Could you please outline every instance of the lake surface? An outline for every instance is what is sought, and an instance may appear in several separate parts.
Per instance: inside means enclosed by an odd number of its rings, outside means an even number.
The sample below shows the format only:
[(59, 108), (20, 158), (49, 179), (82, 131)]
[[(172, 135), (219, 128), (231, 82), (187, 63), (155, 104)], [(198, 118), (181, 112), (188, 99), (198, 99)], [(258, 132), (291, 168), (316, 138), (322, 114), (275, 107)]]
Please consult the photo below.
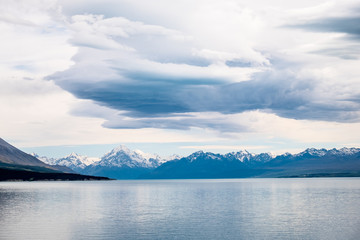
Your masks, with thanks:
[(313, 178), (311, 179), (235, 179), (201, 180), (149, 180), (90, 182), (0, 182), (0, 239), (125, 239), (327, 239), (360, 239), (360, 178)]

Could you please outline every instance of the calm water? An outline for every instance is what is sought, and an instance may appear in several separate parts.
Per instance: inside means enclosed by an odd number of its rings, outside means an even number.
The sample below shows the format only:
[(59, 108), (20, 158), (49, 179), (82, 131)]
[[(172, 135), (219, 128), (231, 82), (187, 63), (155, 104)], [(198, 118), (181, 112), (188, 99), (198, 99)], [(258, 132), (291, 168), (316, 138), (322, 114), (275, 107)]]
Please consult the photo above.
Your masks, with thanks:
[(360, 239), (360, 178), (324, 178), (322, 179), (237, 179), (215, 180), (164, 180), (142, 181), (80, 182), (0, 182), (0, 239), (153, 239), (327, 239)]

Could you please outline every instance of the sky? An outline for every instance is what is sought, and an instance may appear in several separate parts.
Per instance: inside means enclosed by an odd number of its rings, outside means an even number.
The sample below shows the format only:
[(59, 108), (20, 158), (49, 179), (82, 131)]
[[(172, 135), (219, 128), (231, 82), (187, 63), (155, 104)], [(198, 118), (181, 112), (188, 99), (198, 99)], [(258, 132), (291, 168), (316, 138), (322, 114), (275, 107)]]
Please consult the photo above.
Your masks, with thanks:
[(275, 0), (176, 0), (172, 1), (160, 0), (147, 1), (135, 0), (18, 0), (14, 1), (0, 0), (0, 133), (0, 137), (27, 152), (33, 152), (50, 157), (60, 157), (74, 152), (98, 158), (119, 144), (164, 156), (172, 154), (186, 155), (198, 150), (224, 153), (246, 149), (251, 152), (294, 153), (309, 147), (324, 148), (360, 147), (360, 2), (356, 0), (309, 0), (297, 1)]

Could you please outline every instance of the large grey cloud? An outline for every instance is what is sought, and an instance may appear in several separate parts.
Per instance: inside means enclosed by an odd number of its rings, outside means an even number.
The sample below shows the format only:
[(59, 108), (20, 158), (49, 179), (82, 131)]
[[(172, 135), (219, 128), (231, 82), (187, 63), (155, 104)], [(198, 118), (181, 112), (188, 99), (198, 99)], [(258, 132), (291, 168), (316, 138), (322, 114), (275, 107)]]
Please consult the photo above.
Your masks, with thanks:
[[(359, 121), (358, 86), (352, 91), (341, 85), (327, 83), (314, 74), (306, 76), (300, 73), (306, 71), (307, 65), (264, 56), (262, 52), (255, 50), (249, 45), (232, 52), (221, 49), (209, 49), (200, 47), (193, 37), (176, 30), (154, 25), (131, 21), (123, 17), (107, 18), (91, 15), (74, 16), (71, 26), (76, 32), (71, 42), (79, 48), (77, 55), (73, 58), (75, 64), (68, 70), (54, 74), (48, 78), (80, 99), (89, 99), (102, 106), (119, 111), (120, 115), (107, 117), (104, 126), (111, 128), (144, 128), (149, 127), (183, 129), (194, 127), (220, 129), (224, 131), (245, 131), (246, 127), (227, 121), (226, 116), (256, 110), (273, 113), (285, 118), (330, 121), (347, 122)], [(327, 31), (344, 32), (355, 37), (359, 35), (358, 26), (347, 26), (348, 23), (358, 22), (359, 18), (351, 18), (335, 19), (329, 18), (291, 27), (317, 31)], [(217, 113), (216, 117), (207, 115), (210, 113)], [(87, 109), (88, 115), (91, 115), (91, 109)]]
[[(58, 84), (78, 97), (84, 99), (90, 99), (101, 105), (126, 112), (125, 115), (134, 118), (139, 118), (137, 124), (133, 123), (130, 127), (137, 127), (162, 126), (161, 122), (167, 122), (166, 117), (171, 117), (175, 114), (181, 114), (201, 112), (216, 112), (224, 114), (234, 114), (254, 110), (261, 110), (271, 112), (287, 118), (346, 122), (359, 121), (359, 116), (357, 112), (360, 106), (357, 99), (347, 99), (343, 97), (334, 89), (326, 94), (317, 91), (323, 87), (316, 80), (299, 78), (287, 69), (277, 69), (255, 74), (251, 80), (233, 83), (224, 83), (221, 79), (201, 78), (197, 77), (191, 78), (174, 78), (173, 76), (159, 75), (155, 72), (139, 73), (121, 71), (116, 79), (107, 80), (98, 82), (89, 82), (71, 78), (64, 82), (58, 81)], [(169, 120), (165, 126), (171, 128), (181, 128), (199, 125), (198, 121), (191, 120), (184, 122)], [(204, 125), (215, 127), (216, 125), (203, 119)], [(121, 124), (116, 124), (111, 127), (121, 127)], [(57, 79), (57, 75), (53, 75), (52, 79)], [(162, 117), (161, 121), (154, 118)], [(139, 120), (144, 117), (146, 121)]]

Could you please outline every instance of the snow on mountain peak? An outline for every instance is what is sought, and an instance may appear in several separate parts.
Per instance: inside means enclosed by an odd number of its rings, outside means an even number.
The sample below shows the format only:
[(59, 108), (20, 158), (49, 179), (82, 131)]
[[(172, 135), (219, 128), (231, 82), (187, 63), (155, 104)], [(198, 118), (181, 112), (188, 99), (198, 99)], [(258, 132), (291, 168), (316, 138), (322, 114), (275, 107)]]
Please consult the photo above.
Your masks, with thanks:
[(80, 155), (74, 152), (71, 153), (63, 158), (70, 158), (68, 157), (75, 158), (82, 157)]
[(64, 157), (60, 158), (50, 158), (43, 156), (41, 157), (34, 153), (31, 154), (36, 157), (45, 163), (52, 165), (56, 165), (65, 166), (70, 168), (74, 170), (83, 169), (87, 166), (96, 162), (100, 160), (99, 158), (91, 158), (86, 156), (82, 156), (76, 153), (72, 153)]
[[(179, 159), (182, 157), (175, 155), (163, 158), (155, 154), (145, 153), (139, 150), (132, 150), (121, 144), (107, 153), (101, 158), (92, 158), (80, 155), (74, 152), (62, 158), (53, 158), (41, 157), (33, 152), (31, 155), (48, 164), (53, 165), (59, 165), (66, 166), (76, 171), (78, 170), (82, 170), (89, 165), (111, 167), (126, 167), (133, 168), (137, 167), (144, 168), (155, 168), (168, 161)], [(209, 152), (199, 151), (193, 153), (185, 158), (191, 162), (201, 158), (208, 159), (216, 159), (214, 160), (228, 159), (240, 161), (246, 164), (250, 164), (270, 161), (277, 156), (270, 153), (265, 153), (257, 154), (251, 153), (246, 150), (239, 150), (241, 151), (228, 153), (223, 155)], [(290, 157), (288, 156), (300, 157), (304, 156), (311, 157), (323, 157), (326, 155), (332, 155), (345, 156), (353, 154), (360, 154), (360, 148), (345, 148), (337, 149), (334, 148), (329, 150), (323, 149), (308, 148), (302, 152), (293, 155), (289, 153), (282, 154), (281, 157)]]
[(200, 150), (198, 151), (197, 151), (191, 154), (192, 155), (196, 156), (195, 155), (197, 156), (205, 154), (204, 153), (204, 151)]
[(244, 160), (250, 161), (253, 156), (254, 155), (250, 153), (246, 150), (241, 150), (235, 153), (232, 154), (236, 157), (235, 158), (242, 162), (246, 161)]
[(348, 148), (344, 147), (339, 150), (345, 153), (351, 154), (360, 153), (360, 148)]
[(123, 153), (128, 155), (133, 154), (133, 151), (132, 151), (127, 147), (123, 145), (120, 145), (116, 147), (109, 152), (104, 155), (111, 156), (115, 156), (119, 154), (119, 153)]
[(198, 151), (193, 153), (187, 157), (186, 158), (191, 162), (192, 162), (200, 158), (200, 159), (204, 158), (207, 159), (211, 159), (220, 160), (222, 157), (222, 155), (217, 154), (210, 152), (209, 152)]
[(190, 161), (196, 160), (199, 156), (201, 156), (205, 154), (202, 150), (198, 150), (200, 151), (197, 151), (188, 156), (187, 159), (188, 157)]
[(145, 153), (139, 150), (131, 150), (124, 145), (120, 145), (109, 152), (102, 157), (100, 162), (96, 163), (97, 165), (104, 166), (130, 167), (131, 168), (135, 167), (152, 168), (156, 167), (160, 165), (161, 159), (158, 155)]
[(321, 157), (327, 154), (328, 151), (325, 149), (319, 149), (311, 148), (307, 148), (306, 150), (297, 154), (294, 154), (294, 156), (303, 156), (307, 154), (312, 156)]
[(304, 151), (294, 155), (295, 156), (302, 156), (306, 154), (308, 154), (312, 156), (322, 157), (328, 154), (335, 155), (343, 156), (344, 155), (349, 155), (353, 154), (360, 153), (360, 149), (358, 148), (348, 148), (344, 147), (340, 149), (333, 148), (328, 150), (323, 148), (321, 149), (309, 148)]
[(228, 157), (230, 157), (242, 162), (248, 162), (254, 160), (259, 161), (259, 157), (257, 157), (261, 155), (257, 155), (253, 153), (251, 153), (246, 150), (241, 150), (237, 152), (234, 152), (228, 153), (223, 156)]
[(344, 147), (340, 149), (335, 149), (335, 148), (328, 151), (331, 152), (332, 154), (343, 155), (348, 155), (360, 153), (360, 148), (350, 148)]
[(35, 153), (33, 153), (29, 154), (35, 157), (41, 161), (47, 164), (52, 165), (57, 165), (56, 162), (57, 159), (55, 158), (50, 158), (43, 156), (39, 156), (39, 155)]
[(134, 152), (138, 154), (138, 155), (143, 157), (143, 158), (147, 160), (154, 159), (159, 159), (160, 161), (161, 157), (160, 156), (156, 154), (146, 153), (145, 153), (140, 150), (134, 150)]
[(125, 152), (131, 152), (131, 150), (127, 147), (124, 145), (120, 145), (116, 147), (109, 152), (117, 153), (115, 152), (122, 152), (120, 151)]

